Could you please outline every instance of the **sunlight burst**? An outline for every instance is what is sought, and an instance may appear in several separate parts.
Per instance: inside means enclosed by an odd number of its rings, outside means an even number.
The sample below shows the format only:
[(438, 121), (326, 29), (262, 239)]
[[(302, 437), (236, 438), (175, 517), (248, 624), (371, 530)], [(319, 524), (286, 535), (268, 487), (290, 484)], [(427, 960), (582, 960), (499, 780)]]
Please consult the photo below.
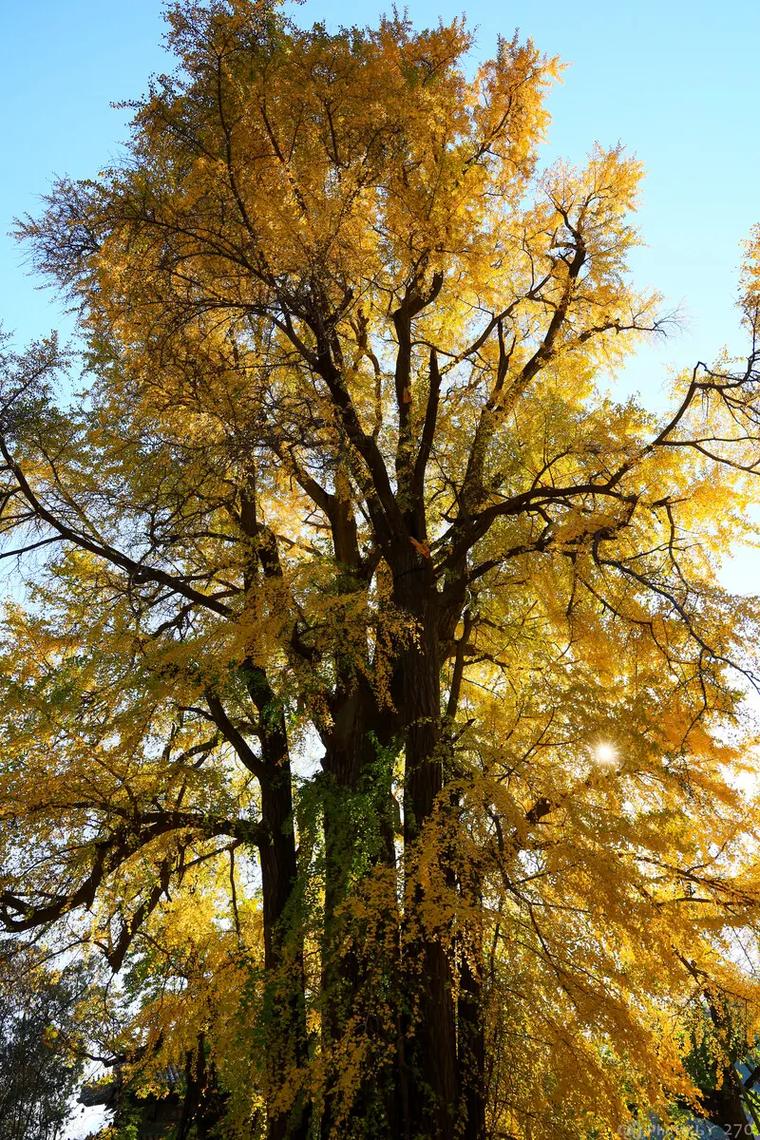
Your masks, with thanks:
[(601, 742), (595, 746), (593, 754), (595, 762), (601, 767), (610, 768), (614, 767), (617, 763), (618, 759), (618, 753), (616, 748), (609, 742)]

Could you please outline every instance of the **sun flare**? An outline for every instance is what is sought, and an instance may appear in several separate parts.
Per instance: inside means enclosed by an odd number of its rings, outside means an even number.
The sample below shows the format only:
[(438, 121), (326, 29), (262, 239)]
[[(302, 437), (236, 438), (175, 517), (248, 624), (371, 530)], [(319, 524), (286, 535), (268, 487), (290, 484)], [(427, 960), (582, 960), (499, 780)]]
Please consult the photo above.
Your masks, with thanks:
[(618, 753), (616, 748), (610, 742), (600, 742), (595, 747), (593, 753), (594, 761), (601, 767), (611, 767), (615, 766), (618, 760)]

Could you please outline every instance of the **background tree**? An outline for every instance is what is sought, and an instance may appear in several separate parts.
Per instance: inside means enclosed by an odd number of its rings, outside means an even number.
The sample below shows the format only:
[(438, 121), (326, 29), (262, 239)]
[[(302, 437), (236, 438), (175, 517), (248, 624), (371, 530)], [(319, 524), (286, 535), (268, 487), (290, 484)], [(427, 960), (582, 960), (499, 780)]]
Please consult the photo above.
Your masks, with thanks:
[(26, 1140), (33, 1136), (42, 1140), (59, 1140), (63, 1136), (73, 1097), (83, 1070), (82, 1047), (76, 1013), (86, 980), (81, 970), (73, 968), (65, 979), (44, 966), (44, 955), (32, 948), (24, 948), (6, 939), (0, 948), (0, 1137), (4, 1140)]
[(734, 962), (733, 931), (751, 931), (757, 915), (756, 822), (738, 785), (745, 754), (734, 731), (756, 623), (755, 603), (730, 599), (715, 580), (715, 558), (748, 527), (743, 515), (758, 461), (756, 308), (749, 279), (744, 307), (753, 345), (745, 366), (726, 361), (678, 379), (665, 421), (605, 394), (604, 383), (640, 336), (660, 330), (656, 298), (633, 291), (626, 269), (639, 167), (619, 149), (594, 151), (585, 167), (537, 170), (545, 88), (557, 69), (530, 44), (504, 40), (472, 79), (463, 70), (470, 37), (461, 23), (421, 32), (397, 17), (369, 30), (296, 29), (269, 4), (219, 0), (168, 9), (178, 68), (137, 101), (128, 159), (93, 182), (56, 184), (43, 216), (20, 225), (37, 263), (81, 310), (86, 391), (56, 400), (52, 380), (71, 362), (52, 340), (4, 360), (2, 439), (5, 555), (29, 555), (27, 600), (7, 608), (2, 701), (4, 850), (0, 917), (10, 932), (71, 922), (118, 970), (163, 956), (160, 1002), (146, 984), (130, 1033), (163, 1057), (203, 1033), (221, 1080), (251, 1127), (275, 1137), (601, 1136), (695, 1091), (681, 1062), (678, 1011), (710, 986), (757, 1008), (753, 981)]

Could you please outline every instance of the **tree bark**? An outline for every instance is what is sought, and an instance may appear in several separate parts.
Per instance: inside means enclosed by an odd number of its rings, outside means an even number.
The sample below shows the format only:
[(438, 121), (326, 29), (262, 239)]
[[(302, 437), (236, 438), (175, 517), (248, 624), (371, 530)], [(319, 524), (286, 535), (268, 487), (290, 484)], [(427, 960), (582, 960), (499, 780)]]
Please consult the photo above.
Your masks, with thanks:
[(723, 1073), (723, 1084), (719, 1089), (706, 1092), (703, 1096), (707, 1119), (725, 1132), (727, 1136), (739, 1138), (752, 1136), (750, 1124), (742, 1102), (740, 1078), (734, 1069)]
[(404, 841), (407, 882), (405, 901), (406, 926), (412, 933), (404, 940), (406, 999), (412, 1022), (409, 1101), (412, 1112), (412, 1136), (454, 1137), (460, 1096), (456, 1036), (456, 1019), (450, 960), (439, 937), (417, 924), (425, 893), (416, 875), (415, 862), (424, 829), (444, 785), (441, 697), (441, 661), (438, 634), (438, 605), (431, 567), (425, 553), (411, 542), (393, 567), (395, 602), (413, 618), (416, 627), (401, 653), (397, 675), (397, 698), (406, 728), (405, 741)]
[[(345, 675), (334, 702), (332, 731), (326, 736), (322, 806), (325, 849), (325, 889), (322, 986), (323, 1002), (323, 1048), (328, 1059), (349, 1029), (352, 1020), (360, 1016), (370, 1056), (377, 1057), (356, 1089), (350, 1111), (353, 1119), (372, 1116), (379, 1135), (397, 1136), (398, 1098), (397, 1073), (389, 1059), (396, 1045), (396, 1025), (389, 1026), (382, 1013), (387, 996), (376, 991), (378, 976), (391, 987), (398, 972), (398, 917), (394, 904), (376, 919), (381, 929), (374, 931), (368, 956), (365, 951), (366, 931), (354, 922), (347, 907), (352, 891), (361, 891), (361, 877), (378, 867), (392, 867), (395, 861), (390, 772), (385, 772), (384, 750), (392, 750), (393, 717), (381, 710), (365, 678)], [(336, 1104), (332, 1089), (328, 1087), (322, 1112), (321, 1133), (323, 1140), (339, 1135), (339, 1116), (348, 1106)], [(328, 1078), (329, 1085), (340, 1075), (333, 1071)], [(389, 957), (389, 946), (396, 947)]]

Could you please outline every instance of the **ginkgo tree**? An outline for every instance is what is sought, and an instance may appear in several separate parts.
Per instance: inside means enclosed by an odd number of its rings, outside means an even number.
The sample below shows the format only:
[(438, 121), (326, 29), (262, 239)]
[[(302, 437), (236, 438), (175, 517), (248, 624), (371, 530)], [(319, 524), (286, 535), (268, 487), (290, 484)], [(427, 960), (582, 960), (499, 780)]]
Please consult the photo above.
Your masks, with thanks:
[(585, 166), (538, 168), (546, 88), (558, 69), (528, 42), (505, 39), (473, 75), (464, 61), (472, 40), (461, 21), (422, 32), (398, 16), (369, 29), (299, 29), (265, 0), (181, 1), (167, 10), (177, 69), (136, 102), (127, 157), (92, 181), (55, 183), (42, 216), (19, 224), (35, 264), (77, 307), (82, 348), (78, 362), (52, 338), (3, 356), (1, 435), (3, 552), (23, 569), (24, 586), (6, 606), (2, 686), (0, 921), (20, 938), (64, 928), (129, 982), (121, 1048), (143, 1088), (157, 1088), (168, 1063), (210, 1073), (226, 1094), (232, 1135), (282, 1137), (595, 1137), (611, 1135), (697, 1096), (686, 1067), (688, 1010), (738, 1003), (748, 1043), (756, 1036), (758, 991), (736, 948), (750, 945), (758, 916), (757, 819), (745, 792), (753, 757), (741, 717), (759, 616), (752, 600), (729, 597), (715, 576), (719, 556), (742, 533), (760, 459), (756, 280), (748, 269), (743, 305), (751, 348), (745, 363), (701, 364), (674, 383), (671, 411), (661, 419), (609, 394), (610, 378), (641, 338), (661, 331), (657, 296), (635, 292), (626, 269), (640, 167), (620, 149), (594, 150)]

